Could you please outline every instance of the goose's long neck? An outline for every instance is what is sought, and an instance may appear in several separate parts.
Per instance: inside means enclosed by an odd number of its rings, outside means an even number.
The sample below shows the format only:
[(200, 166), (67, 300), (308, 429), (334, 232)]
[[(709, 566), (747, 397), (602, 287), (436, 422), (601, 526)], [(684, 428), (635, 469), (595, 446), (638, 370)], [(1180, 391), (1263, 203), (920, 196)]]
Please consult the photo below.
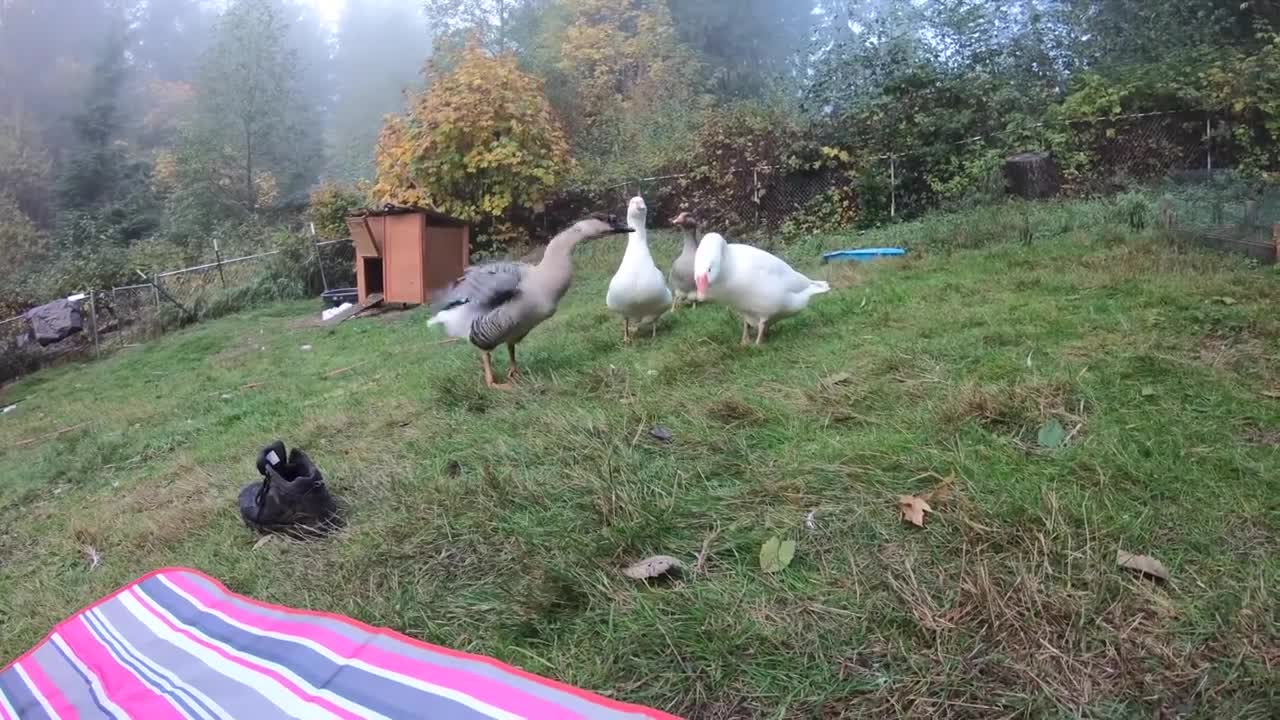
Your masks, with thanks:
[(587, 237), (586, 233), (577, 227), (571, 227), (555, 236), (549, 243), (544, 252), (542, 259), (534, 269), (542, 284), (552, 287), (567, 285), (571, 278), (572, 272), (571, 256), (575, 247)]
[(696, 253), (698, 244), (697, 239), (697, 227), (692, 228), (685, 228), (683, 235), (683, 252), (689, 254)]
[(642, 221), (631, 220), (632, 227), (635, 228), (628, 236), (628, 242), (624, 257), (624, 261), (635, 259), (649, 259), (651, 262), (651, 256), (647, 241), (647, 229)]

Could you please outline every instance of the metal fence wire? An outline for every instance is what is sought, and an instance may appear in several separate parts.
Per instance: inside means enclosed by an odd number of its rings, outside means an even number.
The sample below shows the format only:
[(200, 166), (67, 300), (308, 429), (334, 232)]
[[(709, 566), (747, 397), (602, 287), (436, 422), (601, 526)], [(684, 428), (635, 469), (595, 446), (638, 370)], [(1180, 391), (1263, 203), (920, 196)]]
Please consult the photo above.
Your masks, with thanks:
[[(630, 197), (643, 195), (650, 210), (650, 222), (660, 224), (682, 210), (695, 210), (708, 225), (735, 232), (774, 232), (798, 217), (832, 227), (858, 222), (870, 224), (918, 215), (967, 195), (996, 198), (1009, 193), (1004, 163), (1019, 153), (1036, 153), (1052, 158), (1055, 196), (1100, 196), (1163, 178), (1207, 180), (1215, 169), (1231, 167), (1236, 160), (1228, 129), (1230, 121), (1201, 113), (1167, 112), (1046, 123), (937, 146), (911, 148), (861, 161), (858, 167), (800, 170), (767, 166), (727, 172), (688, 172), (633, 179), (603, 188), (581, 188), (566, 194), (572, 200), (561, 207), (556, 219), (562, 221), (590, 207), (624, 214)], [(975, 160), (974, 177), (957, 182), (955, 169), (944, 161), (955, 157), (954, 145), (964, 146), (962, 156)]]
[(309, 254), (295, 260), (278, 250), (235, 258), (216, 257), (212, 262), (149, 275), (139, 272), (139, 283), (102, 290), (86, 290), (80, 304), (84, 330), (48, 347), (41, 347), (33, 338), (24, 315), (0, 320), (0, 383), (59, 361), (100, 355), (117, 349), (136, 346), (186, 324), (283, 297), (279, 289), (286, 279), (272, 274), (273, 262), (294, 281), (302, 273), (306, 290), (312, 294), (331, 287), (347, 287), (354, 283), (351, 240), (312, 242)]
[[(1245, 237), (1263, 251), (1269, 226), (1280, 222), (1280, 196), (1252, 197), (1237, 183), (1219, 182), (1220, 171), (1237, 165), (1232, 118), (1198, 113), (1146, 113), (1041, 124), (935, 146), (915, 147), (860, 161), (858, 166), (803, 170), (766, 166), (726, 173), (687, 172), (632, 179), (606, 187), (569, 189), (549, 203), (540, 220), (544, 233), (588, 211), (608, 210), (624, 216), (630, 197), (645, 197), (651, 227), (663, 227), (681, 210), (697, 211), (704, 226), (732, 233), (763, 235), (765, 243), (774, 245), (773, 235), (880, 223), (916, 216), (955, 200), (957, 195), (996, 200), (1012, 191), (1006, 164), (1021, 154), (1052, 158), (1052, 178), (1031, 176), (1032, 184), (1053, 182), (1053, 194), (1061, 196), (1109, 196), (1160, 180), (1175, 186), (1160, 213), (1173, 218), (1178, 233), (1213, 244), (1218, 236)], [(308, 292), (354, 284), (353, 249), (349, 240), (315, 242), (303, 255), (275, 251), (228, 259), (213, 251), (208, 263), (140, 278), (136, 284), (91, 293), (96, 327), (49, 350), (20, 343), (28, 325), (20, 318), (0, 319), (0, 382), (55, 360), (137, 344), (191, 321), (278, 298), (272, 287), (282, 281), (271, 272), (304, 273)], [(957, 183), (955, 169), (946, 163), (964, 157), (969, 175)]]

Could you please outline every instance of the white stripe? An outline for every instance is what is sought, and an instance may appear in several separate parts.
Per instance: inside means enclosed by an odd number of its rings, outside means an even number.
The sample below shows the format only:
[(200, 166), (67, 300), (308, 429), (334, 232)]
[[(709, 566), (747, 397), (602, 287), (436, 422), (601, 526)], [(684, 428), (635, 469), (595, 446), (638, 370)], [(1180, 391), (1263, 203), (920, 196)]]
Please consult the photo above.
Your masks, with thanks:
[(112, 701), (107, 695), (97, 674), (80, 660), (71, 648), (56, 632), (49, 640), (64, 652), (65, 658), (83, 674), (88, 680), (92, 694), (100, 705), (105, 708), (113, 716), (120, 718), (127, 718), (131, 716)]
[(126, 659), (96, 627), (90, 617), (89, 613), (85, 613), (82, 619), (88, 634), (92, 637), (123, 671), (133, 676), (140, 686), (148, 690), (163, 702), (169, 704), (177, 715), (185, 717), (186, 713), (173, 695), (160, 686), (152, 675), (135, 666), (131, 660)]
[[(128, 610), (154, 632), (195, 657), (207, 667), (259, 692), (283, 714), (311, 718), (339, 718), (326, 709), (294, 695), (277, 682), (261, 673), (237, 664), (164, 624), (148, 607), (153, 608), (156, 613), (164, 616), (178, 626), (184, 625), (163, 609), (142, 596), (135, 587), (116, 597)], [(212, 645), (219, 645), (215, 641), (201, 637)], [(228, 650), (235, 657), (241, 654)], [(264, 717), (271, 716), (264, 711)]]
[[(217, 703), (200, 691), (192, 687), (175, 675), (154, 664), (135, 646), (126, 640), (123, 632), (115, 628), (98, 608), (86, 613), (86, 619), (91, 619), (101, 627), (90, 627), (91, 631), (103, 640), (103, 644), (109, 647), (112, 643), (122, 649), (116, 658), (122, 663), (131, 663), (146, 671), (152, 679), (148, 684), (161, 689), (161, 682), (168, 683), (169, 691), (176, 695), (183, 695), (179, 690), (184, 691), (186, 695), (183, 699), (191, 707), (191, 711), (202, 717), (231, 717), (229, 713)], [(213, 712), (212, 716), (195, 701), (201, 701)]]
[(46, 699), (27, 673), (22, 668), (20, 663), (13, 665), (13, 669), (25, 684), (28, 690), (45, 711), (49, 717), (55, 719), (61, 717), (59, 713), (55, 712), (47, 699)]
[(201, 602), (173, 584), (161, 575), (154, 578), (165, 584), (173, 591), (193, 604), (225, 622), (251, 634), (299, 644), (315, 651), (330, 661), (340, 666), (347, 665), (381, 677), (385, 677), (418, 690), (452, 700), (478, 712), (499, 720), (521, 720), (521, 716), (507, 712), (459, 690), (431, 683), (390, 669), (372, 665), (360, 659), (342, 657), (328, 648), (305, 637), (278, 632), (244, 624)]

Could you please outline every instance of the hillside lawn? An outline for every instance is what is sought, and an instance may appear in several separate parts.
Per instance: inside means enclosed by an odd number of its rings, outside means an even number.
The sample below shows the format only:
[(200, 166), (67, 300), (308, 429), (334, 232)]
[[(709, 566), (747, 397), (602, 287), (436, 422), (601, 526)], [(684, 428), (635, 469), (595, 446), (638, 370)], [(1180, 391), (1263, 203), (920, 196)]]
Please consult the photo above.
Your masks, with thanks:
[[(866, 234), (820, 237), (787, 249), (796, 265), (837, 288), (773, 330), (763, 348), (738, 348), (739, 324), (723, 307), (682, 308), (628, 348), (602, 299), (625, 240), (603, 239), (578, 251), (578, 278), (558, 314), (519, 347), (524, 381), (511, 393), (483, 389), (475, 350), (426, 329), (424, 308), (320, 328), (318, 300), (275, 305), (201, 324), (101, 360), (40, 372), (0, 391), (0, 405), (19, 404), (0, 419), (0, 663), (20, 654), (68, 614), (147, 571), (164, 566), (193, 566), (260, 600), (339, 613), (449, 647), (492, 656), (547, 677), (691, 718), (976, 717), (1277, 717), (1280, 695), (1280, 271), (1171, 245), (1149, 231), (1131, 232), (1114, 207), (1096, 201), (970, 211)], [(236, 493), (253, 480), (256, 449), (276, 438), (307, 449), (349, 508), (346, 529), (322, 542), (276, 540), (259, 545), (237, 516)], [(818, 266), (820, 249), (898, 244), (912, 248), (905, 261)], [(688, 565), (680, 579), (648, 584), (623, 577), (618, 569), (652, 554), (672, 554)], [(778, 574), (760, 571), (760, 545), (775, 535), (798, 542), (794, 563)], [(942, 486), (923, 529), (902, 522), (897, 498)], [(1171, 575), (1165, 583), (1116, 567), (1117, 550), (1157, 557)], [(1042, 448), (1038, 431), (1053, 419), (1068, 433), (1062, 448)], [(654, 245), (660, 264), (670, 263), (677, 244), (665, 234)], [(1029, 245), (1017, 240), (1028, 212), (1036, 235)], [(650, 437), (655, 425), (671, 430), (669, 444)]]

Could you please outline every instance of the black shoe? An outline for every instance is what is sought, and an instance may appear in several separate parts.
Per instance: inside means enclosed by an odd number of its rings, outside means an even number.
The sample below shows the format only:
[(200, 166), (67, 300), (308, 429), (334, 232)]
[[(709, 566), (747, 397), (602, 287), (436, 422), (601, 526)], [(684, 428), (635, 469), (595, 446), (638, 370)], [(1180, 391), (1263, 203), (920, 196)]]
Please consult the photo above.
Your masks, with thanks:
[(257, 467), (264, 480), (247, 485), (238, 496), (242, 516), (247, 525), (261, 532), (284, 532), (304, 536), (320, 535), (337, 525), (337, 504), (328, 491), (321, 473), (305, 453), (295, 448), (286, 455), (284, 443), (277, 441), (262, 450), (257, 460)]

